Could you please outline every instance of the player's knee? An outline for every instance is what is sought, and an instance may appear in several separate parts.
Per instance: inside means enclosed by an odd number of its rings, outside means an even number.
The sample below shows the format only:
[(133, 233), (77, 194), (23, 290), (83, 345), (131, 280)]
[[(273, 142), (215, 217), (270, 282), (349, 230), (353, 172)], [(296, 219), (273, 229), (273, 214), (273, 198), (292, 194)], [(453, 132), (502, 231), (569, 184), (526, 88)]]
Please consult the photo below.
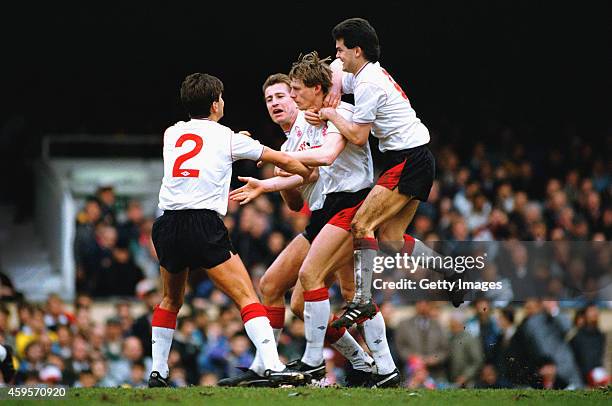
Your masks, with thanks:
[(318, 288), (324, 282), (319, 280), (316, 273), (311, 269), (306, 268), (302, 268), (299, 273), (299, 279), (302, 286), (305, 290), (310, 290)]
[(351, 231), (354, 238), (364, 238), (368, 236), (371, 232), (371, 231), (367, 224), (359, 219), (353, 219), (351, 223)]
[(279, 290), (275, 283), (273, 279), (268, 277), (265, 273), (259, 283), (259, 289), (261, 293), (264, 302), (271, 301), (278, 298), (279, 295), (278, 290)]

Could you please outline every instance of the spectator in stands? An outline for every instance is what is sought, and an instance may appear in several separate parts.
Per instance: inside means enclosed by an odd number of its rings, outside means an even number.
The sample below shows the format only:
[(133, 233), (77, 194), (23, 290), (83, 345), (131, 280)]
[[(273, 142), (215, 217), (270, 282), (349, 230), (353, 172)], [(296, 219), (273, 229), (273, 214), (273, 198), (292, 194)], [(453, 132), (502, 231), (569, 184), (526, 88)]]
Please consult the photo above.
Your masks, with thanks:
[(507, 388), (508, 386), (504, 384), (504, 382), (498, 378), (498, 374), (493, 364), (485, 364), (482, 368), (480, 372), (479, 378), (476, 384), (475, 383), (475, 388), (480, 389), (498, 389)]
[(536, 379), (532, 386), (534, 389), (564, 389), (568, 388), (569, 384), (565, 379), (558, 375), (556, 363), (552, 357), (547, 356), (543, 356), (540, 360)]
[(200, 349), (199, 343), (194, 334), (196, 329), (196, 325), (192, 317), (182, 317), (178, 319), (177, 328), (173, 338), (173, 348), (179, 352), (183, 361), (182, 364), (185, 370), (185, 378), (189, 384), (196, 385), (199, 377), (196, 362)]
[(432, 307), (432, 303), (425, 301), (418, 301), (415, 305), (416, 315), (412, 318), (401, 320), (396, 327), (395, 336), (395, 341), (399, 354), (404, 360), (408, 360), (410, 356), (418, 356), (423, 358), (426, 366), (435, 380), (446, 378), (444, 367), (448, 357), (449, 343), (447, 332), (442, 327), (438, 321), (434, 318)]
[(511, 343), (517, 362), (509, 367), (509, 372), (514, 383), (534, 385), (534, 377), (537, 377), (539, 369), (543, 365), (536, 362), (548, 357), (553, 359), (555, 366), (555, 372), (562, 379), (570, 383), (574, 387), (582, 387), (582, 380), (572, 352), (564, 338), (569, 330), (569, 320), (561, 313), (557, 302), (551, 301), (542, 301), (532, 299), (525, 302), (525, 317), (517, 329)]
[(119, 245), (128, 247), (133, 254), (134, 252), (134, 246), (138, 245), (141, 232), (140, 228), (145, 220), (145, 218), (141, 202), (137, 200), (129, 200), (125, 213), (127, 219), (117, 226), (119, 237)]
[(132, 367), (135, 363), (143, 363), (145, 367), (145, 375), (148, 376), (151, 370), (151, 358), (144, 356), (142, 345), (139, 339), (133, 336), (128, 336), (123, 341), (122, 356), (117, 360), (109, 362), (109, 370), (111, 378), (120, 384), (129, 383), (130, 377), (131, 377)]
[(20, 384), (25, 382), (28, 374), (36, 374), (37, 376), (44, 365), (45, 356), (43, 348), (39, 341), (35, 340), (31, 340), (25, 347), (23, 351), (24, 355), (17, 371), (15, 378), (15, 383)]
[(465, 330), (480, 341), (482, 353), (484, 354), (484, 362), (492, 362), (494, 357), (494, 347), (500, 336), (501, 332), (493, 315), (493, 309), (489, 300), (484, 297), (479, 297), (472, 303), (477, 313), (465, 323)]
[(69, 326), (73, 324), (75, 320), (74, 315), (66, 310), (64, 302), (58, 294), (50, 294), (47, 299), (44, 318), (45, 324), (48, 329), (56, 332), (59, 326)]
[(145, 356), (150, 357), (151, 355), (151, 326), (153, 310), (161, 300), (161, 296), (154, 281), (145, 279), (137, 285), (137, 294), (140, 299), (144, 301), (146, 308), (146, 312), (136, 319), (132, 327), (131, 335), (138, 337), (144, 350)]
[(411, 389), (436, 389), (436, 383), (431, 376), (430, 376), (424, 361), (421, 357), (414, 355), (409, 357), (406, 363), (406, 372), (407, 380), (405, 386)]
[(57, 341), (57, 334), (54, 332), (47, 329), (44, 322), (44, 313), (40, 307), (31, 307), (26, 310), (25, 314), (29, 314), (25, 320), (24, 324), (20, 330), (16, 335), (15, 340), (16, 348), (18, 356), (22, 356), (25, 354), (25, 350), (29, 343), (36, 341), (40, 344), (43, 339), (47, 337), (53, 342)]
[(580, 327), (570, 342), (577, 363), (583, 378), (584, 382), (588, 382), (590, 373), (596, 368), (604, 365), (603, 359), (606, 339), (605, 336), (599, 328), (599, 311), (596, 305), (592, 304), (583, 309), (584, 317), (584, 325)]
[(74, 245), (76, 262), (78, 267), (80, 267), (82, 263), (82, 258), (83, 254), (91, 245), (95, 243), (95, 226), (101, 221), (102, 213), (100, 205), (98, 201), (95, 197), (88, 197), (82, 210), (77, 214), (76, 223), (75, 245)]
[(115, 317), (111, 317), (106, 322), (106, 334), (105, 343), (103, 351), (105, 358), (110, 361), (114, 361), (118, 360), (121, 356), (123, 340), (123, 333), (121, 323), (119, 319)]
[(100, 203), (101, 213), (101, 220), (110, 225), (116, 225), (117, 223), (116, 197), (115, 192), (113, 186), (108, 185), (99, 187), (96, 192), (96, 197)]
[(450, 339), (448, 361), (449, 359), (449, 377), (451, 382), (458, 387), (473, 387), (483, 362), (484, 358), (481, 344), (478, 339), (465, 331), (465, 314), (460, 311), (455, 311), (450, 318), (449, 329), (451, 334)]

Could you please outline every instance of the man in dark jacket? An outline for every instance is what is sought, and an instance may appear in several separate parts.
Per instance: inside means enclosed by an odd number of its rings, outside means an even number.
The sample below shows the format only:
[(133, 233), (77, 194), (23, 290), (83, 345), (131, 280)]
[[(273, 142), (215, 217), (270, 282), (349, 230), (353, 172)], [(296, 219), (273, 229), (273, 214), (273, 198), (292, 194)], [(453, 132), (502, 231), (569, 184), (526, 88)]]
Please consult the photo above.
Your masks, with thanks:
[(594, 368), (602, 366), (606, 339), (605, 334), (601, 332), (598, 326), (599, 312), (597, 307), (592, 303), (584, 309), (585, 322), (583, 326), (579, 328), (577, 332), (570, 342), (576, 360), (580, 369), (581, 374), (584, 381), (588, 381), (588, 375)]

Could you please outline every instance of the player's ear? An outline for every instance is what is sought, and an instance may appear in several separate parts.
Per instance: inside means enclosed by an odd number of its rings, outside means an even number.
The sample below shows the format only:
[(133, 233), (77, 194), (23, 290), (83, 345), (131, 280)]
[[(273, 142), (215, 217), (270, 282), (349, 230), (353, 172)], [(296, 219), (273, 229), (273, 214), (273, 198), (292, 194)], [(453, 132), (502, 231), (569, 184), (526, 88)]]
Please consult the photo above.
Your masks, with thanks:
[(214, 100), (211, 106), (210, 113), (213, 114), (217, 113), (219, 110), (219, 102)]
[(357, 47), (353, 48), (355, 53), (355, 56), (358, 58), (363, 55), (363, 51), (359, 46), (355, 46)]

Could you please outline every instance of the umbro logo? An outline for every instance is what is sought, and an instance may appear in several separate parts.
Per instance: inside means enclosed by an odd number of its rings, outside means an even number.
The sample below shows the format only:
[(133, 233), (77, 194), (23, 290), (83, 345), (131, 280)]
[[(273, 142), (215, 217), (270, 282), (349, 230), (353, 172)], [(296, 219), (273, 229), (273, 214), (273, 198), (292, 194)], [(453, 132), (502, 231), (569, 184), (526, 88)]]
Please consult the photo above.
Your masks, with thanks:
[(353, 352), (352, 355), (353, 357), (357, 355), (359, 351), (357, 350)]
[(321, 330), (325, 330), (326, 328), (326, 326), (319, 326), (318, 329)]
[(188, 171), (184, 171), (179, 173), (184, 176), (185, 177), (186, 177), (191, 173)]
[(266, 344), (270, 342), (270, 340), (268, 339), (266, 339), (262, 341), (262, 344)]
[(155, 344), (157, 342), (154, 340), (152, 340), (152, 344)]
[(374, 343), (379, 344), (383, 341), (380, 339), (378, 339), (374, 341)]

